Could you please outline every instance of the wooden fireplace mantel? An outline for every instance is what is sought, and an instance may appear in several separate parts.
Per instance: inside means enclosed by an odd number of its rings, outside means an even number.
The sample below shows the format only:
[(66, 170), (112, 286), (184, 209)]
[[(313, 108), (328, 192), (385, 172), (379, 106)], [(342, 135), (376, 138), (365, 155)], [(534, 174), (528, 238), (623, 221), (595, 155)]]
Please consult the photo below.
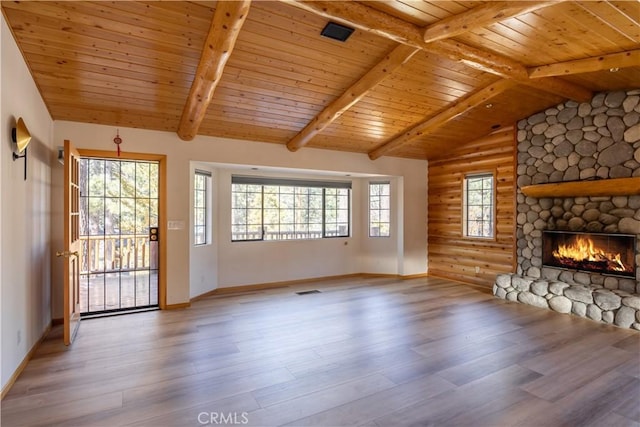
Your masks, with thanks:
[(640, 195), (640, 177), (633, 177), (631, 178), (623, 178), (566, 182), (531, 185), (522, 187), (521, 190), (526, 196), (538, 198), (555, 197), (608, 196), (621, 196)]

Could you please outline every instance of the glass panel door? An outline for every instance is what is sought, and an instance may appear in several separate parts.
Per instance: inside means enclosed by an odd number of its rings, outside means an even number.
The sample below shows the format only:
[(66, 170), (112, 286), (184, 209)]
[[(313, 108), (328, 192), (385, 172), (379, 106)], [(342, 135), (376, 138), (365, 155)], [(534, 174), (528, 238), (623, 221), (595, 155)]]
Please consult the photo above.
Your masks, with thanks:
[(80, 166), (81, 239), (82, 243), (80, 295), (81, 311), (83, 315), (131, 310), (158, 306), (158, 244), (157, 240), (159, 167), (157, 162), (112, 159), (82, 158)]

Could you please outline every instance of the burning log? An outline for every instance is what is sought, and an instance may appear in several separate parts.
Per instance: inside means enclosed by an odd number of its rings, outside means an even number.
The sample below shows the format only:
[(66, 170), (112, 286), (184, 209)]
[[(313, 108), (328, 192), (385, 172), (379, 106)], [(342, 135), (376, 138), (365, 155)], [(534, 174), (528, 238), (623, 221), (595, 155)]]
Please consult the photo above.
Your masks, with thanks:
[(595, 246), (594, 242), (590, 238), (578, 237), (573, 244), (559, 245), (557, 250), (553, 251), (553, 255), (558, 262), (566, 268), (579, 269), (625, 272), (631, 271), (623, 264), (620, 254), (609, 253), (602, 249)]

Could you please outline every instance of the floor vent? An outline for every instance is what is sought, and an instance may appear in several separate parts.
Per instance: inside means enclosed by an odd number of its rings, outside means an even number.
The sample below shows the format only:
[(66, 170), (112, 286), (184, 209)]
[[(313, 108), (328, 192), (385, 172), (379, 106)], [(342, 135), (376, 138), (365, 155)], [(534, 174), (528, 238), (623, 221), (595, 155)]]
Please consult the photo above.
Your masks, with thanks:
[(318, 290), (308, 290), (310, 291), (306, 291), (296, 292), (297, 295), (304, 295), (313, 294), (322, 293)]

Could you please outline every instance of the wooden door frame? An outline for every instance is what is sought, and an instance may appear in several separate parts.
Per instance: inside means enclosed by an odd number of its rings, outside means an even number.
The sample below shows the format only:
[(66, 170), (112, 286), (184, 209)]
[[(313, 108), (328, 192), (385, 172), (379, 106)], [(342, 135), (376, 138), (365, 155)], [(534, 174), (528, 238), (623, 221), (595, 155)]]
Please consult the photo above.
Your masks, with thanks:
[(159, 241), (159, 252), (158, 293), (158, 304), (160, 309), (166, 309), (167, 291), (167, 273), (166, 269), (167, 263), (167, 244), (166, 197), (166, 155), (145, 153), (123, 152), (118, 156), (116, 152), (110, 151), (87, 149), (83, 149), (77, 148), (81, 158), (97, 158), (119, 160), (133, 160), (158, 162), (159, 170), (159, 187), (158, 191), (159, 201), (158, 211)]

